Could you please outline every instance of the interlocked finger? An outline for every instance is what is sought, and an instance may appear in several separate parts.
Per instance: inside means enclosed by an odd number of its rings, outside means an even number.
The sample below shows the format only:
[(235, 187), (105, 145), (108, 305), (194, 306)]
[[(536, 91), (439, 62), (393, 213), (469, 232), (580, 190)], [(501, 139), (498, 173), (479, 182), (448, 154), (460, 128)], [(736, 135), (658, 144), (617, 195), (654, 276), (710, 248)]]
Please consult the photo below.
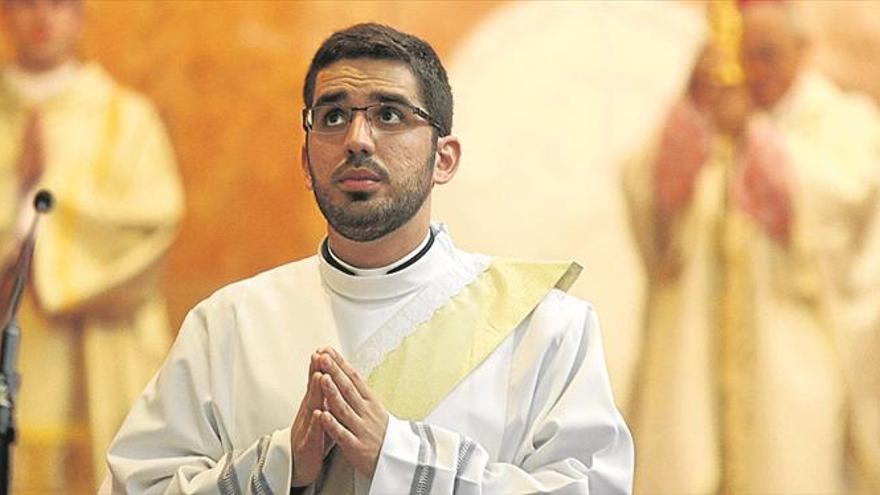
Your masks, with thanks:
[(323, 412), (321, 415), (322, 425), (324, 429), (337, 444), (344, 449), (350, 449), (357, 445), (358, 441), (355, 435), (344, 426), (334, 415), (329, 412)]
[(360, 417), (341, 393), (337, 385), (330, 375), (324, 375), (321, 380), (321, 384), (325, 394), (330, 411), (336, 419), (353, 432), (360, 432)]
[(323, 369), (331, 378), (344, 399), (357, 413), (361, 413), (365, 408), (364, 399), (348, 375), (343, 370), (338, 363), (336, 359), (333, 359), (330, 355), (326, 355), (323, 360)]
[(350, 364), (347, 360), (332, 348), (330, 348), (335, 362), (336, 362), (351, 381), (362, 398), (370, 401), (372, 397), (371, 391), (359, 374)]
[(317, 371), (311, 372), (309, 383), (307, 389), (307, 399), (306, 403), (308, 408), (311, 410), (322, 409), (324, 398), (324, 394), (322, 390), (320, 381), (322, 374)]
[(309, 377), (315, 372), (320, 370), (321, 354), (320, 350), (315, 352), (310, 356), (309, 371)]
[(320, 437), (323, 433), (323, 427), (320, 418), (321, 411), (312, 410), (307, 419), (307, 429), (304, 438), (304, 444), (308, 445), (309, 444), (320, 441)]

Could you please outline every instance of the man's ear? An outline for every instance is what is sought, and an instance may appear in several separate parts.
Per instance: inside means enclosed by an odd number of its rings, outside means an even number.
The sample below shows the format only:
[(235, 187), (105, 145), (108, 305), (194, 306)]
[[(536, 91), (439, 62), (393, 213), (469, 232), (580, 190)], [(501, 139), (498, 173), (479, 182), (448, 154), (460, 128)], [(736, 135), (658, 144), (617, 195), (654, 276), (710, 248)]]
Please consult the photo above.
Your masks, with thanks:
[(313, 188), (313, 183), (308, 164), (308, 155), (307, 148), (304, 144), (301, 149), (301, 166), (305, 183), (306, 188), (311, 191)]
[(460, 160), (461, 152), (460, 142), (457, 137), (449, 135), (438, 139), (437, 147), (435, 155), (435, 160), (433, 176), (434, 185), (441, 185), (450, 181), (457, 171)]

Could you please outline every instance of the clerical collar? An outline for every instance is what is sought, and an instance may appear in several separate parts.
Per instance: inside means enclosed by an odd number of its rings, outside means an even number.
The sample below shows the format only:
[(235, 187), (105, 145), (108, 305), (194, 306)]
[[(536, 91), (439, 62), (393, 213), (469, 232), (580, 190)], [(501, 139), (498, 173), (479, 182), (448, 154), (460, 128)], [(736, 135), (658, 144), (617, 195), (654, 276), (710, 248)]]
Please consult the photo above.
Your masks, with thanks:
[(383, 267), (372, 269), (366, 269), (355, 267), (339, 259), (332, 251), (329, 246), (328, 240), (325, 238), (321, 245), (321, 254), (330, 266), (348, 275), (360, 277), (372, 277), (386, 275), (390, 275), (401, 271), (412, 265), (424, 256), (431, 248), (435, 239), (435, 235), (432, 228), (428, 228), (428, 233), (425, 238), (417, 247), (397, 261)]
[(73, 84), (82, 68), (81, 63), (74, 61), (69, 61), (57, 67), (45, 72), (39, 73), (28, 72), (13, 64), (5, 66), (3, 76), (10, 88), (19, 95), (22, 100), (30, 104), (40, 104), (62, 93)]
[(426, 238), (427, 242), (420, 246), (397, 262), (381, 270), (398, 270), (388, 274), (382, 273), (372, 276), (361, 276), (348, 274), (330, 264), (332, 257), (323, 252), (323, 240), (317, 256), (322, 281), (329, 290), (348, 299), (362, 301), (375, 301), (398, 297), (421, 289), (449, 270), (451, 265), (457, 258), (456, 250), (443, 224), (431, 224), (431, 232)]

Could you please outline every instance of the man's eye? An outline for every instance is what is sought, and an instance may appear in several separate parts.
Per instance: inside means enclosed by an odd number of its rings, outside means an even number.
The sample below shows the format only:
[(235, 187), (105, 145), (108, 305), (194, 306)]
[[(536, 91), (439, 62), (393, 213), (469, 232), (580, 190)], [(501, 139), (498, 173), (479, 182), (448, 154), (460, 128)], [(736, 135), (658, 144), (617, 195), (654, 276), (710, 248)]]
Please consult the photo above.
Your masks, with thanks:
[(334, 109), (327, 112), (323, 119), (323, 124), (326, 126), (334, 126), (345, 125), (346, 121), (344, 112), (340, 109)]
[(394, 107), (390, 106), (383, 106), (379, 108), (378, 115), (379, 121), (384, 124), (400, 124), (403, 120), (403, 113), (398, 109)]

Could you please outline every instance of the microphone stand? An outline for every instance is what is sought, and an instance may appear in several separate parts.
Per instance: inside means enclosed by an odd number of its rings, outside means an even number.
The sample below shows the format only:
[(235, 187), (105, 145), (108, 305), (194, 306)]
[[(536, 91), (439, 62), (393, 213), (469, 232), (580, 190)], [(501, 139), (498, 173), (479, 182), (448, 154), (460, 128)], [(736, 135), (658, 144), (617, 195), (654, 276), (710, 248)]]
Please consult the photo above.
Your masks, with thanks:
[(40, 214), (47, 212), (51, 209), (53, 201), (52, 194), (45, 190), (41, 190), (36, 194), (33, 205), (37, 213), (32, 222), (20, 249), (14, 272), (15, 276), (3, 323), (2, 341), (0, 339), (0, 495), (7, 495), (11, 490), (10, 448), (15, 439), (15, 425), (14, 410), (15, 398), (20, 379), (16, 366), (18, 347), (21, 334), (16, 319), (18, 309), (27, 280), (35, 242), (35, 234)]

